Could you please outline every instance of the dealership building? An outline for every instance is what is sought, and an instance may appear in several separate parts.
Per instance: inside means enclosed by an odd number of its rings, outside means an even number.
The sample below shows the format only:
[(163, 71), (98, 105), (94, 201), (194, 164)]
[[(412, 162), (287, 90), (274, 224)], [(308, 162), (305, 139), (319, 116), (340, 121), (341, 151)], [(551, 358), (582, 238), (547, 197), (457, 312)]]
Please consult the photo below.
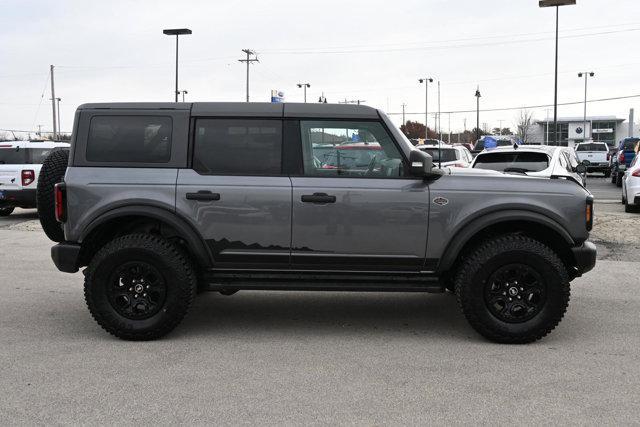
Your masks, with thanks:
[[(588, 116), (585, 124), (584, 117), (574, 117), (558, 118), (558, 140), (560, 145), (573, 147), (576, 144), (591, 139), (598, 142), (605, 142), (611, 146), (615, 145), (622, 139), (631, 135), (636, 136), (640, 135), (640, 126), (634, 125), (633, 133), (630, 133), (629, 122), (627, 119), (614, 116)], [(529, 127), (528, 143), (533, 144), (553, 144), (554, 138), (554, 127), (553, 118), (548, 121), (536, 121)]]

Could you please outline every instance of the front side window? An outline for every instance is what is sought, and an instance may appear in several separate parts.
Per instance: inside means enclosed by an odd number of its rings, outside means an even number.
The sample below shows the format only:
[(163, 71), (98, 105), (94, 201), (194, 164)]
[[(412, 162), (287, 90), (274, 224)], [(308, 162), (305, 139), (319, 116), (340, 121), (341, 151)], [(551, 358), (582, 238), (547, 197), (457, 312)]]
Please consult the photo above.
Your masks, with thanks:
[(513, 153), (493, 153), (481, 154), (477, 157), (473, 168), (492, 170), (503, 172), (508, 171), (539, 172), (549, 168), (549, 158), (545, 153), (523, 152), (515, 152)]
[(282, 168), (282, 121), (265, 119), (197, 119), (196, 126), (193, 165), (193, 169), (202, 174), (229, 175), (280, 175)]
[(171, 144), (172, 122), (171, 117), (147, 116), (94, 116), (91, 120), (86, 152), (87, 161), (94, 162), (154, 163), (165, 163), (169, 161), (171, 156)]
[(302, 121), (301, 124), (304, 170), (305, 176), (377, 177), (381, 178), (386, 177), (393, 178), (402, 177), (404, 173), (401, 154), (391, 138), (382, 125), (378, 122), (326, 121)]

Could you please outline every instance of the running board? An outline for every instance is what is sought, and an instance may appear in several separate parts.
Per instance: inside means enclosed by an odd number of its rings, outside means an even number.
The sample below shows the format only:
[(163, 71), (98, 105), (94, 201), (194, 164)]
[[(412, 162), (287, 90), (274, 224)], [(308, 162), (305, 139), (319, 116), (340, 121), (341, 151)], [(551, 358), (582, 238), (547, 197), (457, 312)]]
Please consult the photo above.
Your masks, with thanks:
[(417, 273), (379, 274), (296, 272), (237, 272), (209, 271), (202, 276), (203, 290), (212, 291), (259, 290), (325, 291), (359, 291), (382, 292), (417, 292), (440, 293), (446, 289), (437, 276)]

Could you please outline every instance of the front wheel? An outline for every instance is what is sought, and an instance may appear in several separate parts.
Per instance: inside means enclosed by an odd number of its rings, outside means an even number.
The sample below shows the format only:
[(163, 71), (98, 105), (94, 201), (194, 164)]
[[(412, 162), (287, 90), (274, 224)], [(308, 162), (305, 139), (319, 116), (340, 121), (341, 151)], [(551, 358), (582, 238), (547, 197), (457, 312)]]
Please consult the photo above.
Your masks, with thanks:
[(133, 234), (117, 238), (107, 244), (94, 256), (85, 273), (85, 299), (90, 312), (99, 325), (109, 333), (122, 339), (131, 340), (151, 340), (164, 336), (176, 327), (188, 312), (196, 293), (196, 275), (190, 260), (182, 250), (162, 237), (148, 234)]
[(463, 313), (473, 328), (486, 338), (494, 342), (519, 344), (533, 342), (547, 335), (558, 325), (567, 309), (570, 297), (570, 288), (568, 275), (565, 267), (555, 252), (545, 245), (531, 238), (515, 234), (510, 234), (489, 239), (481, 244), (464, 259), (455, 278), (457, 299)]
[(2, 207), (4, 208), (0, 208), (0, 217), (9, 216), (14, 211), (14, 207)]

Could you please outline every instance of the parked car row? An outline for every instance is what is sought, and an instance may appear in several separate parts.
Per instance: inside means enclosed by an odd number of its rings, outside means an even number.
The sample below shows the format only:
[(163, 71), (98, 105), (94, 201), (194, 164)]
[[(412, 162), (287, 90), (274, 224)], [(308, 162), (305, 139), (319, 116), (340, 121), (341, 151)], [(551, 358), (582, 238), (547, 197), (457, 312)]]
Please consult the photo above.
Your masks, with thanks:
[(49, 154), (58, 150), (69, 150), (70, 145), (67, 143), (47, 141), (11, 141), (7, 142), (0, 142), (0, 216), (9, 216), (16, 207), (25, 208), (36, 208), (36, 189), (39, 175), (42, 164)]

